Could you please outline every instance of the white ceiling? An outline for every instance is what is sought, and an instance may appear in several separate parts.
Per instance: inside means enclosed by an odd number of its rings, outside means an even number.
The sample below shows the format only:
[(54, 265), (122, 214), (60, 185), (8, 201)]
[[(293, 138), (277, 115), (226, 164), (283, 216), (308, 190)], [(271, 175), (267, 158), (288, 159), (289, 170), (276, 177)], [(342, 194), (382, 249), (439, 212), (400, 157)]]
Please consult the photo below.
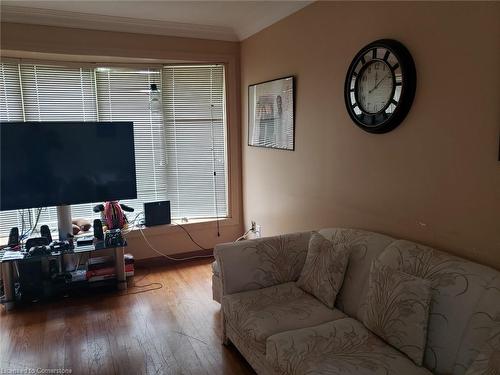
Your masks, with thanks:
[(313, 1), (175, 1), (161, 0), (151, 1), (129, 0), (95, 0), (33, 1), (12, 0), (1, 2), (1, 21), (103, 30), (118, 31), (235, 41), (242, 40), (306, 6)]

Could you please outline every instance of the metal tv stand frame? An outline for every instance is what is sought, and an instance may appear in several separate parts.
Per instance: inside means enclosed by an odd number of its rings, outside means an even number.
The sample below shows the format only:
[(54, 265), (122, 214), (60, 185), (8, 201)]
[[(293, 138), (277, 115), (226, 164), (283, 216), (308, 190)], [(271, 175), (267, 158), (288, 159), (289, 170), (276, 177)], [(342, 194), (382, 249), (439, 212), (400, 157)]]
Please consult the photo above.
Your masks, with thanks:
[(71, 205), (63, 205), (61, 206), (57, 206), (58, 228), (59, 236), (59, 240), (66, 240), (72, 232), (72, 224)]
[[(124, 255), (124, 248), (126, 245), (117, 247), (115, 246), (106, 247), (103, 240), (92, 245), (76, 246), (70, 252), (55, 252), (50, 255), (31, 256), (27, 256), (27, 252), (19, 251), (6, 253), (5, 251), (0, 251), (0, 267), (4, 288), (4, 294), (2, 302), (7, 311), (11, 310), (14, 306), (16, 300), (14, 278), (14, 269), (18, 263), (31, 262), (39, 262), (45, 257), (58, 257), (62, 263), (63, 255), (70, 254), (88, 254), (89, 258), (93, 253), (105, 250), (113, 250), (114, 255), (115, 273), (115, 278), (110, 280), (116, 282), (117, 289), (122, 290), (127, 289)], [(58, 222), (59, 240), (68, 240), (72, 231), (71, 210), (71, 206), (57, 206)], [(84, 282), (90, 286), (91, 282)], [(67, 288), (71, 290), (71, 283)]]
[[(94, 245), (88, 245), (75, 247), (71, 252), (56, 252), (51, 255), (44, 255), (27, 257), (26, 254), (20, 251), (14, 256), (6, 256), (5, 252), (0, 252), (0, 263), (4, 288), (4, 292), (3, 303), (7, 311), (11, 310), (14, 306), (16, 301), (15, 289), (14, 270), (15, 266), (20, 263), (41, 262), (43, 258), (52, 257), (50, 258), (58, 257), (62, 262), (62, 257), (67, 254), (91, 254), (105, 250), (113, 250), (114, 254), (115, 276), (116, 277), (105, 281), (109, 284), (110, 280), (117, 285), (118, 290), (127, 290), (126, 275), (124, 257), (124, 246), (116, 247), (107, 247), (102, 243), (98, 243)], [(90, 287), (93, 283), (87, 280), (76, 282), (80, 288), (83, 284)], [(73, 290), (72, 283), (68, 283), (66, 290)]]

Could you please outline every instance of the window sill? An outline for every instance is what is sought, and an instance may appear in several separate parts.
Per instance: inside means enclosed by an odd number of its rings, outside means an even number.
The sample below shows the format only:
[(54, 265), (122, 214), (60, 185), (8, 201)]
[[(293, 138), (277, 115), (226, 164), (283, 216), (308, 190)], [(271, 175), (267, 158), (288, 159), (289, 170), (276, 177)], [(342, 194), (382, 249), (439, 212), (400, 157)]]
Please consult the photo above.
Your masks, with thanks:
[[(188, 222), (177, 222), (189, 231), (194, 231), (205, 230), (211, 228), (215, 230), (217, 220), (221, 228), (238, 225), (238, 221), (231, 217), (215, 219), (212, 218), (208, 219), (193, 219)], [(176, 223), (161, 225), (150, 227), (142, 227), (141, 229), (149, 236), (159, 236), (178, 231), (184, 231)], [(141, 236), (138, 228), (132, 228), (125, 236), (129, 238), (137, 238)], [(0, 248), (5, 247), (8, 241), (8, 237), (0, 237)], [(89, 234), (93, 234), (92, 230), (87, 233)]]
[[(175, 221), (176, 223), (161, 225), (150, 227), (141, 227), (142, 230), (147, 233), (148, 236), (158, 236), (178, 231), (183, 231), (178, 224), (182, 225), (187, 231), (197, 231), (212, 228), (216, 231), (216, 222), (218, 221), (221, 228), (237, 225), (239, 223), (234, 218), (228, 217), (227, 218), (213, 219), (195, 219), (185, 222)], [(130, 238), (133, 238), (141, 236), (138, 228), (133, 228), (125, 235)]]

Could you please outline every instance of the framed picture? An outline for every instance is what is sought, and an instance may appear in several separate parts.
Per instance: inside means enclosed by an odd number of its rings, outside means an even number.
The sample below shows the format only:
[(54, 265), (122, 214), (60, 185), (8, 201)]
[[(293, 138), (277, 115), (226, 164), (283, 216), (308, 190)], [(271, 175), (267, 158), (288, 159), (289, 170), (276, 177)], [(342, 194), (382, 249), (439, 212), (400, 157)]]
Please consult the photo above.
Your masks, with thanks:
[(250, 85), (248, 91), (248, 146), (254, 146), (294, 151), (294, 76), (283, 78)]

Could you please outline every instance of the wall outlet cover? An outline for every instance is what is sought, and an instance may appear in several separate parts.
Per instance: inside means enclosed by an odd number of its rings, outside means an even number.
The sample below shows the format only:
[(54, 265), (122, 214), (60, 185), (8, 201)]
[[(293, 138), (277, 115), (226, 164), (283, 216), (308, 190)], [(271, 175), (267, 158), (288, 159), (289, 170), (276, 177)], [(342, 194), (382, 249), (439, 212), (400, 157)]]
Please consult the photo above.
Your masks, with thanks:
[(255, 237), (258, 238), (262, 237), (262, 226), (257, 224), (255, 226), (254, 234), (255, 232)]

